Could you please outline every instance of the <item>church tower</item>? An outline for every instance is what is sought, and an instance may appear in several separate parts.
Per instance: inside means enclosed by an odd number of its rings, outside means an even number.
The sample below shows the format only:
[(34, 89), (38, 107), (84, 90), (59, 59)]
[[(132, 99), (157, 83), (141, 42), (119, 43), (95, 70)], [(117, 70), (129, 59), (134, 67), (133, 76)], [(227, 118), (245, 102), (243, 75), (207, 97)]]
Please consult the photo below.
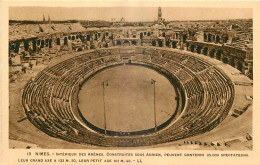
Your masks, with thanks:
[(48, 17), (48, 23), (51, 24), (51, 20), (49, 14)]
[(158, 20), (162, 20), (162, 10), (160, 6), (158, 9)]

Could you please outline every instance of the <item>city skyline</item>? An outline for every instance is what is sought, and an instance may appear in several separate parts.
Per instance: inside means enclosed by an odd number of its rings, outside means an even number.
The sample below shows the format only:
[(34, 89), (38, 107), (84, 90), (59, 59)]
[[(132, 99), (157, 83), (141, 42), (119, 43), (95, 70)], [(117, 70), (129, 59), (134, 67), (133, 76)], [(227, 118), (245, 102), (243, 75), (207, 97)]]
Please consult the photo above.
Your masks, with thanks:
[[(158, 12), (158, 7), (9, 7), (9, 20), (23, 20), (42, 21), (44, 15), (46, 20), (50, 16), (51, 20), (55, 21), (72, 20), (98, 20), (111, 21), (112, 19), (119, 20), (124, 17), (126, 21), (130, 22), (147, 21), (153, 21), (157, 20)], [(253, 10), (249, 8), (204, 8), (182, 7), (162, 7), (162, 16), (165, 20), (170, 21), (179, 20), (177, 21), (196, 20), (216, 20), (239, 19), (253, 19)]]

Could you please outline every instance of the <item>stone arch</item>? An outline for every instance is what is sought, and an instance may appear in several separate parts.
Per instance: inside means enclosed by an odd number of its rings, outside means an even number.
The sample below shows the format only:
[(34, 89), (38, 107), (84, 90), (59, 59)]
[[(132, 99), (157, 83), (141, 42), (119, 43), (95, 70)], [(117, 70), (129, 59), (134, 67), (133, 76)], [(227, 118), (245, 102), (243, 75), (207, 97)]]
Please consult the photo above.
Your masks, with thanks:
[(90, 35), (87, 35), (87, 41), (90, 41)]
[(206, 55), (208, 54), (208, 47), (205, 47), (203, 50), (203, 54)]
[(60, 38), (57, 38), (56, 42), (58, 46), (59, 44), (60, 46)]
[(15, 44), (15, 48), (14, 52), (17, 53), (19, 52), (20, 42), (18, 42)]
[(134, 39), (132, 42), (132, 45), (136, 45), (137, 43)]
[(208, 34), (204, 33), (204, 41), (207, 41), (207, 35)]
[(212, 41), (215, 42), (216, 38), (214, 34), (212, 37)]
[(130, 42), (128, 40), (124, 40), (123, 45), (128, 46), (130, 46)]
[(52, 48), (52, 39), (49, 39), (49, 48)]
[(239, 60), (237, 63), (237, 69), (242, 72), (243, 70), (243, 65)]
[(36, 40), (33, 40), (33, 52), (37, 51), (36, 50)]
[(28, 51), (29, 47), (29, 45), (28, 41), (24, 41), (24, 50), (27, 51)]
[(183, 37), (183, 43), (185, 43), (187, 39), (187, 34), (184, 34)]
[(45, 42), (45, 47), (49, 47), (49, 39), (46, 39)]
[(118, 40), (117, 43), (117, 45), (121, 45), (121, 41)]
[(161, 41), (158, 41), (159, 48), (160, 47), (164, 46), (163, 45), (163, 41), (159, 40)]
[(195, 45), (191, 45), (190, 51), (193, 52), (194, 52), (195, 48)]
[(41, 40), (41, 46), (39, 47), (44, 48), (45, 42), (44, 44), (44, 40)]
[(165, 37), (165, 32), (164, 33), (163, 31), (162, 36)]
[(197, 48), (197, 53), (200, 54), (201, 54), (201, 52), (202, 46), (198, 45)]
[(143, 33), (141, 31), (140, 35), (140, 39), (143, 39)]
[(67, 45), (68, 44), (68, 40), (67, 42), (68, 38), (66, 36), (64, 39), (64, 45)]
[(212, 49), (210, 52), (210, 57), (214, 58), (215, 56), (215, 49)]
[(189, 47), (190, 43), (188, 42), (186, 43), (187, 49)]
[(216, 43), (219, 43), (220, 42), (220, 38), (218, 34), (216, 37)]
[(227, 43), (228, 39), (228, 36), (225, 36), (224, 39), (224, 43)]
[(173, 41), (172, 44), (172, 48), (176, 48), (177, 46), (175, 45), (177, 45), (176, 41)]
[(221, 60), (222, 52), (221, 50), (218, 50), (216, 54), (216, 59)]
[(156, 41), (153, 40), (152, 42), (152, 46), (156, 46)]
[(208, 34), (208, 42), (209, 42), (213, 41), (211, 39), (212, 35), (210, 34)]
[(229, 62), (227, 57), (223, 57), (222, 61), (224, 61), (222, 62), (228, 64)]
[(231, 66), (234, 67), (235, 67), (235, 59), (233, 58), (231, 58), (230, 63)]
[(167, 39), (166, 44), (166, 46), (169, 47), (170, 43)]

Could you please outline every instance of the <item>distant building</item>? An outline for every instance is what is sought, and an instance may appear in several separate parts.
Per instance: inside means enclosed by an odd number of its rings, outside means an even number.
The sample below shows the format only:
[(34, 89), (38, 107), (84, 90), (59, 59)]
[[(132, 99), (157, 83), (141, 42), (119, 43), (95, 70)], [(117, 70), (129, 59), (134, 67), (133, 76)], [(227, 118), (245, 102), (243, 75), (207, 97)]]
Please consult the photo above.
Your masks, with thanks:
[(117, 21), (114, 19), (112, 19), (112, 25), (115, 26), (122, 26), (126, 25), (126, 22), (124, 18), (123, 17), (118, 21)]

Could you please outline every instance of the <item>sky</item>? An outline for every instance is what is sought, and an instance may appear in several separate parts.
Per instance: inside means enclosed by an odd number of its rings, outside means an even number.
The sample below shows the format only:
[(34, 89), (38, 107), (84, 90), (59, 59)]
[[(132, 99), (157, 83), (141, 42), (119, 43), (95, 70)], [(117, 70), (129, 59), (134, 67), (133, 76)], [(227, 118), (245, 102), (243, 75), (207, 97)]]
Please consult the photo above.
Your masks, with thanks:
[[(102, 20), (111, 21), (112, 17), (118, 20), (122, 17), (124, 17), (126, 21), (153, 21), (157, 19), (158, 8), (154, 7), (36, 7), (9, 7), (9, 20), (29, 20), (42, 21), (44, 13), (46, 19), (50, 16), (51, 20)], [(200, 20), (233, 19), (244, 19), (253, 18), (253, 10), (249, 8), (208, 8), (178, 7), (180, 8), (172, 7), (162, 7), (162, 17), (168, 21), (181, 20)]]

